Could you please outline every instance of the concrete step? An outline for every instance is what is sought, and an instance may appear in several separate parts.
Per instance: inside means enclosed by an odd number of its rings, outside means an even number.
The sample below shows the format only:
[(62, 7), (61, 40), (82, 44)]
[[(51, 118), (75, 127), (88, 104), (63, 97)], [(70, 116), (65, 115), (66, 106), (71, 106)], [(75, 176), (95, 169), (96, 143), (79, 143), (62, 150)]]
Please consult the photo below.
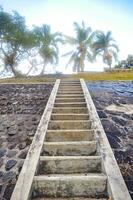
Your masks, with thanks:
[(81, 87), (81, 84), (77, 83), (73, 83), (69, 84), (65, 83), (63, 83), (59, 86), (62, 87)]
[(74, 88), (70, 87), (67, 87), (63, 88), (65, 87), (61, 88), (63, 87), (59, 88), (58, 92), (59, 91), (60, 92), (67, 91), (65, 92), (73, 91), (75, 92), (76, 91), (78, 92), (83, 90), (82, 89), (81, 87), (72, 87)]
[(57, 121), (50, 121), (48, 125), (48, 130), (56, 130), (60, 129), (58, 130), (63, 129), (63, 130), (66, 129), (72, 129), (76, 130), (83, 129), (90, 129), (91, 127), (92, 121), (88, 120), (82, 120), (74, 121), (70, 120), (69, 122), (69, 120), (65, 121), (59, 120)]
[(83, 91), (58, 91), (57, 94), (83, 94)]
[(82, 88), (81, 84), (60, 84), (59, 88), (63, 87), (66, 88), (70, 87), (71, 88), (77, 87)]
[(49, 197), (45, 198), (41, 197), (43, 198), (32, 198), (32, 200), (110, 200), (106, 198), (93, 198), (79, 197), (73, 197), (61, 198), (63, 197), (59, 198), (61, 197), (57, 198), (47, 198)]
[(59, 89), (70, 89), (71, 90), (72, 89), (73, 90), (74, 88), (79, 89), (77, 88), (82, 89), (81, 85), (73, 85), (75, 86), (71, 85), (61, 85), (60, 84)]
[(44, 142), (43, 148), (42, 151), (42, 156), (46, 155), (49, 156), (83, 156), (96, 155), (97, 151), (97, 145), (96, 141), (80, 141), (76, 142)]
[(76, 82), (80, 83), (80, 80), (78, 79), (72, 80), (74, 79), (65, 80), (67, 79), (62, 79), (60, 83), (63, 84), (61, 83), (68, 82), (68, 83), (72, 82), (76, 83)]
[(61, 94), (60, 94), (55, 97), (59, 99), (64, 98), (84, 98), (84, 95), (82, 94), (79, 95), (69, 94), (70, 95), (64, 94), (63, 95)]
[(81, 92), (79, 91), (58, 91), (57, 95), (63, 94), (61, 95), (65, 94), (69, 95), (70, 94), (76, 95), (74, 94), (78, 95), (82, 95), (80, 94), (84, 95), (83, 94), (82, 90)]
[(67, 89), (62, 88), (64, 89), (60, 89), (59, 88), (58, 93), (63, 93), (61, 94), (65, 93), (63, 92), (72, 94), (75, 93), (73, 94), (77, 93), (82, 93), (83, 95), (83, 92), (81, 88), (76, 88), (76, 87), (72, 89), (70, 88), (71, 89), (67, 88)]
[(70, 103), (75, 102), (85, 102), (85, 99), (83, 98), (56, 98), (55, 102), (58, 103), (66, 103), (64, 102), (68, 103), (69, 101), (69, 103), (72, 102)]
[(76, 103), (72, 102), (66, 103), (67, 102), (63, 103), (56, 103), (55, 102), (54, 107), (86, 107), (86, 102), (74, 102)]
[(51, 120), (89, 120), (89, 114), (76, 114), (70, 113), (72, 114), (52, 114), (51, 116)]
[(58, 107), (54, 107), (53, 109), (53, 113), (57, 113), (55, 114), (60, 113), (65, 113), (63, 114), (67, 113), (68, 115), (68, 113), (83, 114), (87, 114), (88, 113), (88, 109), (85, 107), (66, 107), (68, 108), (64, 107), (60, 108)]
[(45, 141), (53, 142), (74, 141), (90, 141), (94, 140), (94, 130), (48, 130), (46, 134), (46, 138)]
[(100, 173), (101, 171), (101, 156), (41, 156), (39, 162), (39, 167), (38, 174), (62, 174), (87, 173)]
[(65, 83), (66, 84), (78, 84), (76, 83), (81, 84), (79, 80), (76, 81), (61, 81), (60, 84), (61, 85)]
[(68, 84), (64, 83), (60, 85), (59, 88), (62, 87), (66, 87), (64, 88), (71, 87), (78, 87), (82, 88), (80, 84), (78, 83), (74, 84), (70, 83), (72, 84)]
[(64, 80), (60, 82), (60, 86), (61, 85), (64, 83), (68, 83), (69, 84), (74, 83), (75, 84), (76, 83), (81, 84), (79, 80), (73, 81), (75, 80), (69, 81)]
[(60, 85), (60, 86), (65, 85), (67, 86), (72, 85), (76, 86), (77, 85), (81, 86), (80, 82), (68, 82), (70, 83), (66, 82), (62, 82)]
[(73, 79), (75, 80), (71, 79), (65, 79), (61, 80), (61, 83), (66, 82), (70, 83), (71, 82), (75, 82), (73, 83), (78, 82), (80, 83), (80, 80), (78, 79)]
[(77, 83), (77, 82), (80, 83), (80, 80), (76, 79), (75, 80), (71, 79), (68, 80), (64, 79), (62, 80), (61, 80), (60, 84), (61, 82), (61, 84), (65, 82), (70, 83), (72, 82)]
[(54, 174), (50, 175), (44, 175), (36, 176), (35, 175), (33, 184), (34, 192), (34, 196), (44, 197), (82, 197), (98, 197), (103, 196), (105, 193), (107, 185), (107, 179), (105, 175), (101, 174), (97, 174), (93, 173), (95, 174), (74, 174), (58, 175)]

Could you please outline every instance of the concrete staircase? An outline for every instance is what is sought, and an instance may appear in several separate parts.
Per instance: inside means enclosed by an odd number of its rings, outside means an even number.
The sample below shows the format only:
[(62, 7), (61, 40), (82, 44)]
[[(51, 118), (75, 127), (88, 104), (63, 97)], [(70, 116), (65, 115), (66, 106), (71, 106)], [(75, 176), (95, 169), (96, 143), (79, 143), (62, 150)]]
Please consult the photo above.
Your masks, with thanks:
[[(27, 162), (23, 168), (13, 195), (11, 200), (20, 200), (20, 194), (24, 194), (22, 200), (32, 199), (33, 200), (103, 200), (107, 199), (114, 200), (131, 200), (126, 187), (124, 183), (124, 190), (125, 190), (127, 199), (123, 198), (115, 198), (113, 195), (113, 188), (110, 182), (104, 161), (103, 151), (101, 149), (96, 131), (90, 108), (88, 110), (88, 106), (86, 94), (83, 83), (78, 80), (72, 81), (62, 80), (56, 89), (53, 99), (51, 98), (52, 103), (50, 107), (46, 108), (46, 112), (43, 118), (32, 145), (30, 152), (26, 161)], [(33, 163), (35, 158), (38, 159), (37, 164)], [(25, 181), (23, 176), (27, 174), (26, 181)], [(18, 194), (19, 187), (22, 187), (20, 193)], [(21, 191), (25, 191), (29, 194), (26, 195)], [(44, 137), (43, 135), (42, 131), (46, 132)], [(36, 155), (37, 148), (40, 149)], [(29, 183), (28, 180), (28, 176), (30, 172)], [(49, 112), (49, 118), (47, 115), (47, 111)], [(25, 185), (27, 180), (27, 189)], [(38, 141), (39, 145), (35, 146)], [(123, 187), (123, 183), (122, 181), (121, 187)], [(29, 172), (25, 171), (29, 169)], [(42, 129), (43, 125), (45, 128)]]
[(107, 179), (106, 175), (102, 171), (102, 159), (97, 150), (97, 143), (94, 137), (94, 132), (91, 127), (91, 122), (90, 118), (80, 81), (61, 81), (55, 101), (53, 111), (50, 119), (42, 152), (40, 158), (39, 166), (37, 174), (34, 178), (34, 186), (33, 199), (40, 196), (39, 200), (46, 198), (46, 199), (50, 199), (54, 197), (54, 199), (72, 199), (75, 197), (86, 199), (91, 199), (88, 197), (94, 197), (95, 199), (101, 197), (106, 197), (107, 187)]

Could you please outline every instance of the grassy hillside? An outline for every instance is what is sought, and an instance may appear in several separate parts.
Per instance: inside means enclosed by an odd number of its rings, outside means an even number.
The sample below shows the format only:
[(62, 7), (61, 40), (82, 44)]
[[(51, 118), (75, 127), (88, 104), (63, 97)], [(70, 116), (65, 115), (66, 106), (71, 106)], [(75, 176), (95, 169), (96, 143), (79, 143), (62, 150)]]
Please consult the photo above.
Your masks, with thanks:
[(77, 74), (76, 77), (80, 78), (84, 78), (86, 80), (133, 80), (133, 71), (114, 71), (110, 72), (97, 72), (87, 73)]
[(69, 79), (77, 79), (82, 78), (86, 80), (133, 80), (133, 71), (114, 71), (110, 72), (87, 72), (75, 74), (69, 75), (46, 75), (42, 77), (37, 76), (35, 77), (16, 78), (12, 78), (0, 79), (0, 83), (37, 83), (50, 82), (54, 82), (57, 78), (62, 79), (62, 78)]

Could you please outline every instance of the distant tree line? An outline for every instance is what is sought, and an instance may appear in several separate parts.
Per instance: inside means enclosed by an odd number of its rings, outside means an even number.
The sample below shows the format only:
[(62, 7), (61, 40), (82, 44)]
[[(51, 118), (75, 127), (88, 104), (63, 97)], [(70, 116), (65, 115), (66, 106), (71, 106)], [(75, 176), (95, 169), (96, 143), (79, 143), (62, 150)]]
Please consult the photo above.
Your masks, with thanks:
[(122, 69), (129, 69), (133, 68), (133, 55), (128, 55), (126, 60), (123, 60), (119, 61), (117, 65), (115, 65), (115, 68)]
[(106, 34), (102, 31), (92, 31), (91, 27), (86, 27), (83, 21), (81, 25), (76, 22), (74, 23), (75, 37), (68, 36), (62, 33), (58, 32), (52, 33), (49, 25), (45, 24), (38, 26), (33, 26), (31, 31), (26, 26), (25, 18), (15, 11), (11, 13), (5, 12), (1, 6), (0, 9), (0, 64), (3, 68), (2, 72), (7, 73), (9, 72), (13, 74), (11, 75), (18, 76), (21, 74), (17, 67), (23, 60), (28, 60), (31, 66), (28, 70), (27, 75), (31, 73), (31, 71), (41, 67), (40, 75), (45, 74), (46, 66), (49, 64), (53, 65), (57, 65), (59, 61), (59, 44), (64, 45), (68, 44), (71, 45), (71, 49), (72, 50), (61, 56), (69, 56), (68, 62), (66, 66), (71, 65), (74, 72), (83, 72), (85, 67), (85, 61), (91, 62), (95, 62), (98, 56), (102, 56), (103, 62), (111, 68), (112, 63), (113, 59), (117, 60), (118, 47), (115, 41), (112, 37), (112, 34), (109, 30)]

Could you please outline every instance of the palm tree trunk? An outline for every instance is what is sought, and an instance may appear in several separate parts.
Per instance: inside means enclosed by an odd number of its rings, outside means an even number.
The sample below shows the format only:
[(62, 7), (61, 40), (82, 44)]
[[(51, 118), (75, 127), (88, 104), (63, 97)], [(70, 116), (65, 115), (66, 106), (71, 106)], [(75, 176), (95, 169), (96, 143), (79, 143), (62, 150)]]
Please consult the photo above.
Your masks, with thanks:
[(18, 75), (18, 74), (15, 68), (14, 69), (14, 65), (10, 65), (11, 71), (16, 78)]
[(81, 63), (81, 72), (84, 72), (84, 60), (82, 60)]
[(31, 66), (26, 75), (27, 77), (29, 74), (32, 70), (34, 66)]
[(43, 67), (42, 72), (41, 70), (40, 76), (43, 76), (45, 72), (46, 63), (45, 65), (44, 63)]
[(85, 57), (85, 53), (82, 53), (81, 57), (80, 58), (80, 62), (81, 72), (84, 72), (84, 63)]

